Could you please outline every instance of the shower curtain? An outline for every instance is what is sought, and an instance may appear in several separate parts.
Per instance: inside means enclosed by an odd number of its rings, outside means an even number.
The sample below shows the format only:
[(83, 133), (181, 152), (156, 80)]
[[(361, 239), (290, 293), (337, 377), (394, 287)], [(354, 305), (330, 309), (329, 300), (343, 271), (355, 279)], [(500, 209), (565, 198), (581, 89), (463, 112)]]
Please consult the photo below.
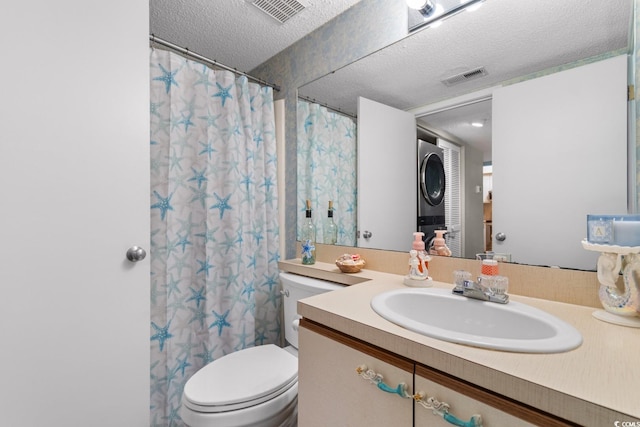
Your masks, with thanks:
[(350, 117), (331, 111), (318, 104), (299, 100), (297, 107), (297, 120), (298, 144), (297, 148), (298, 170), (298, 236), (300, 236), (300, 227), (304, 223), (306, 200), (310, 200), (312, 204), (314, 222), (316, 226), (317, 242), (323, 243), (323, 231), (327, 221), (329, 200), (333, 202), (333, 217), (338, 229), (337, 245), (356, 246), (356, 124)]
[(275, 127), (272, 89), (248, 82), (246, 77), (237, 77), (231, 72), (214, 70), (170, 52), (152, 48), (150, 55), (151, 115), (151, 314), (150, 334), (151, 354), (151, 426), (182, 426), (179, 411), (182, 392), (187, 379), (206, 364), (232, 352), (251, 346), (280, 342), (278, 271), (278, 242)]

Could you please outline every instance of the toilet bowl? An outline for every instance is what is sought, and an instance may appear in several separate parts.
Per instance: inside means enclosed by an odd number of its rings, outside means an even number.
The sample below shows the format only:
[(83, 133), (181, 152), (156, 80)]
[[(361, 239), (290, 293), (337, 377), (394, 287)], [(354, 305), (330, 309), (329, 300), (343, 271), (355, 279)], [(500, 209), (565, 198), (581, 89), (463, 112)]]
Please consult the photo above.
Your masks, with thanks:
[(254, 427), (297, 426), (298, 363), (297, 356), (297, 327), (300, 317), (297, 313), (296, 304), (299, 299), (342, 288), (343, 286), (327, 282), (287, 273), (280, 273), (282, 288), (285, 319), (284, 327), (285, 339), (290, 345), (284, 348), (271, 344), (249, 348), (229, 354), (210, 363), (194, 374), (186, 383), (183, 391), (180, 415), (184, 423), (190, 427)]

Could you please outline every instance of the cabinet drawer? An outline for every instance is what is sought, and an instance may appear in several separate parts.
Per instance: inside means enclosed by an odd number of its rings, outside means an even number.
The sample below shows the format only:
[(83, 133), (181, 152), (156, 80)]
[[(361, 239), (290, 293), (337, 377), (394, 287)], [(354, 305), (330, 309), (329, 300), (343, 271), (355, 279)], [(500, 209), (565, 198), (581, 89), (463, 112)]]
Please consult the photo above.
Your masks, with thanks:
[(343, 336), (329, 338), (332, 332), (325, 329), (320, 333), (310, 330), (316, 326), (303, 321), (299, 333), (299, 376), (298, 415), (299, 425), (304, 427), (349, 426), (381, 426), (408, 427), (413, 426), (413, 400), (383, 391), (358, 375), (355, 368), (364, 365), (384, 376), (384, 382), (395, 387), (400, 383), (406, 383), (408, 392), (412, 393), (413, 375), (413, 363), (379, 350), (364, 346)]
[[(482, 418), (482, 427), (523, 426), (543, 426), (547, 427), (558, 426), (576, 426), (576, 425), (541, 411), (523, 405), (519, 403), (424, 366), (416, 363), (415, 380), (415, 393), (423, 392), (425, 396), (434, 398), (441, 402), (446, 402), (450, 407), (450, 413), (463, 420), (468, 421), (472, 415), (479, 414)], [(438, 416), (434, 416), (432, 412), (416, 403), (415, 412), (415, 426), (434, 426), (443, 427), (451, 425)]]

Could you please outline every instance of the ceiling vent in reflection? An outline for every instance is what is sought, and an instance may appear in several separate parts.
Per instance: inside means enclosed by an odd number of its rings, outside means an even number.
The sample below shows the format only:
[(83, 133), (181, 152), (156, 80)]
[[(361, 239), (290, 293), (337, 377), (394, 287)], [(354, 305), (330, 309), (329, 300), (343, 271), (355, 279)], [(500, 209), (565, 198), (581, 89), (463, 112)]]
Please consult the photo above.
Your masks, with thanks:
[(297, 0), (251, 0), (252, 4), (265, 13), (273, 18), (281, 24), (285, 22), (306, 8), (306, 4)]
[(474, 79), (476, 79), (487, 75), (488, 73), (484, 67), (479, 67), (463, 72), (442, 80), (442, 83), (446, 85), (446, 86), (450, 86)]

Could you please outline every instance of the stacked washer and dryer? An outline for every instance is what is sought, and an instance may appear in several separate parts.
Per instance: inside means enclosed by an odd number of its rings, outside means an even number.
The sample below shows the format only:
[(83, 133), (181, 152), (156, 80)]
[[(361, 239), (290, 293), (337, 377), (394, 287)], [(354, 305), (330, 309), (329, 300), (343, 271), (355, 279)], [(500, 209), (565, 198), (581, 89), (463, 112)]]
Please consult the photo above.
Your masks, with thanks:
[(443, 149), (434, 144), (424, 140), (418, 139), (418, 205), (418, 214), (417, 223), (418, 231), (424, 232), (424, 238), (427, 249), (435, 235), (435, 230), (446, 229), (445, 216), (445, 199), (446, 182), (444, 166), (444, 153)]

